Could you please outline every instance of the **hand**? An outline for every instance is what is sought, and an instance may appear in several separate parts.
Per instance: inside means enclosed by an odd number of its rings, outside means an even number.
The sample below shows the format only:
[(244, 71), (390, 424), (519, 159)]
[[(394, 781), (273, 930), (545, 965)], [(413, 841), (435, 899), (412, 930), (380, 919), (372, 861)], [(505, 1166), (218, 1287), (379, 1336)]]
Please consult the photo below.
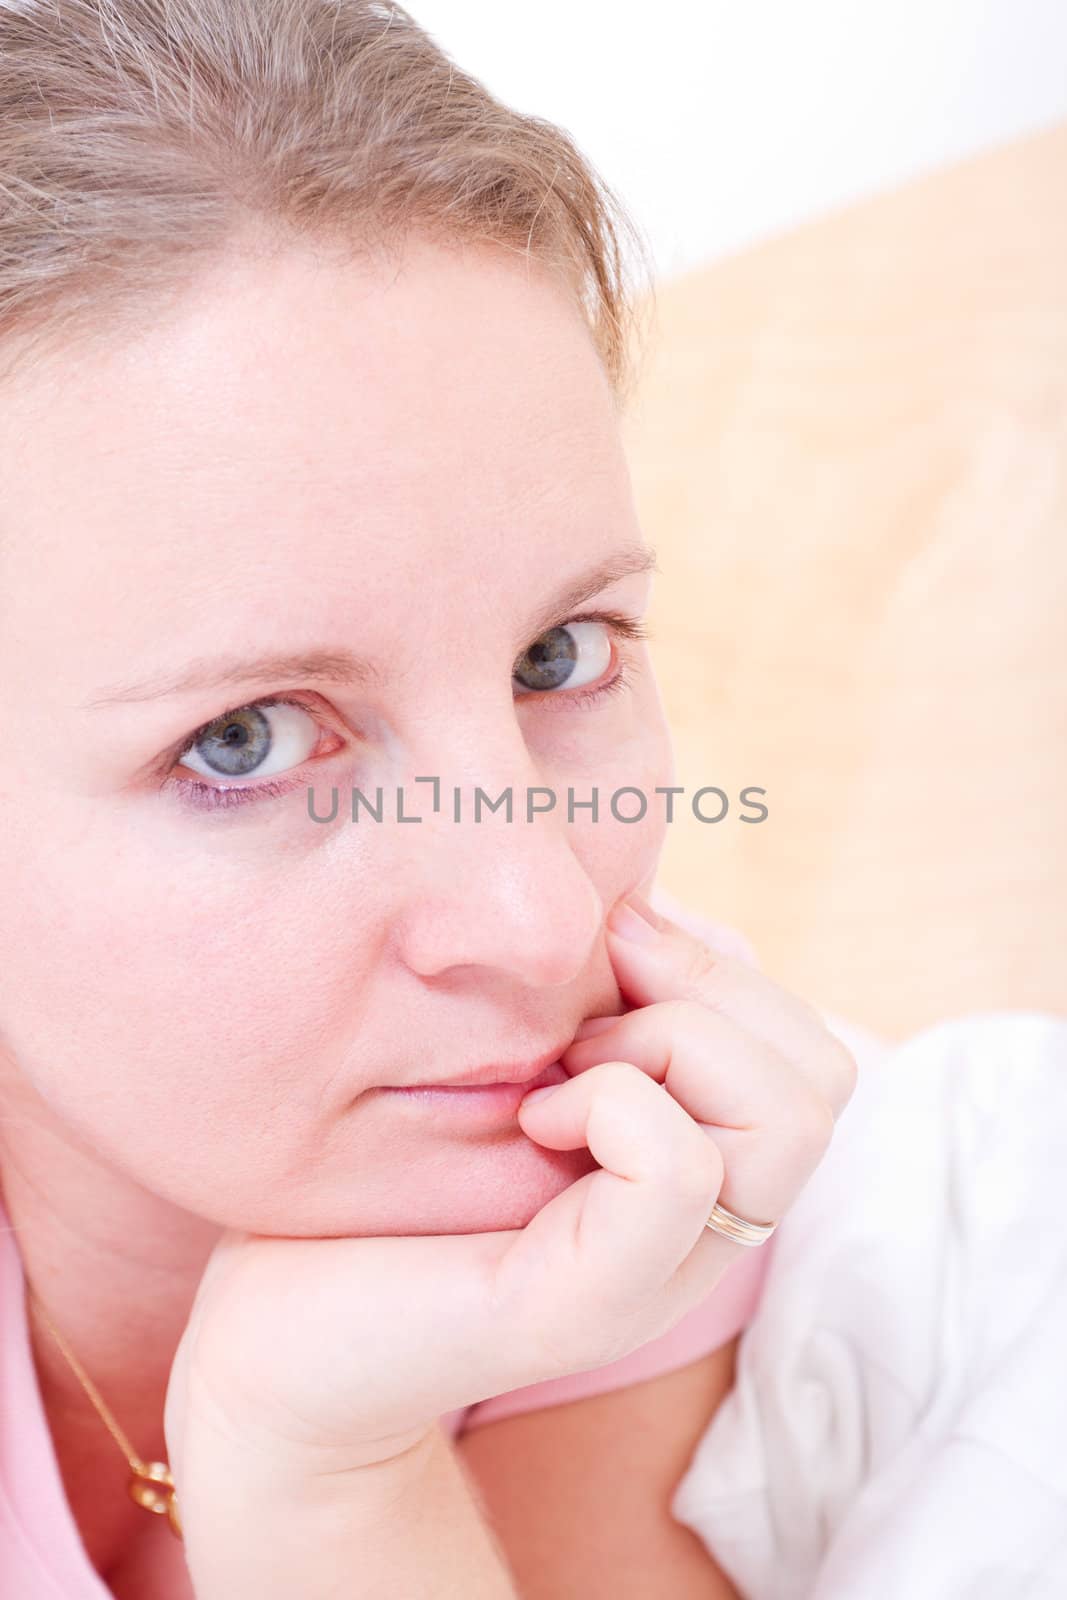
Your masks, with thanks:
[[(524, 1254), (554, 1222), (569, 1212), (574, 1263), (572, 1313), (582, 1301), (584, 1282), (599, 1300), (613, 1281), (620, 1308), (632, 1302), (638, 1289), (638, 1240), (647, 1238), (646, 1280), (652, 1292), (680, 1230), (666, 1195), (685, 1187), (695, 1196), (696, 1243), (679, 1261), (658, 1307), (665, 1320), (627, 1348), (665, 1331), (707, 1294), (730, 1263), (747, 1248), (703, 1227), (712, 1204), (700, 1205), (707, 1195), (747, 1221), (778, 1222), (826, 1153), (836, 1122), (855, 1089), (856, 1061), (811, 1006), (783, 990), (755, 968), (729, 930), (719, 949), (703, 942), (634, 894), (608, 918), (608, 946), (619, 987), (630, 1008), (619, 1015), (587, 1020), (562, 1058), (571, 1080), (521, 1103), (520, 1123), (538, 1142), (560, 1150), (586, 1143), (605, 1170), (581, 1179), (534, 1218), (499, 1267), (503, 1279), (522, 1273)], [(664, 1188), (666, 1202), (658, 1211), (647, 1202), (650, 1184)], [(630, 1249), (620, 1253), (615, 1235), (626, 1232)], [(605, 1093), (605, 1073), (616, 1085), (614, 1094)]]
[(555, 1150), (587, 1146), (600, 1165), (554, 1198), (521, 1230), (462, 1235), (299, 1240), (227, 1233), (208, 1262), (173, 1368), (164, 1417), (168, 1451), (185, 1517), (188, 1484), (216, 1457), (256, 1461), (299, 1481), (385, 1462), (418, 1447), (443, 1413), (519, 1386), (606, 1364), (665, 1332), (707, 1296), (744, 1247), (704, 1228), (715, 1199), (752, 1221), (778, 1221), (820, 1160), (855, 1082), (855, 1062), (813, 1011), (738, 958), (721, 954), (632, 897), (662, 930), (641, 943), (619, 936), (609, 918), (607, 943), (620, 991), (635, 1009), (584, 1027), (563, 1058), (571, 1079), (519, 1106), (519, 1125), (535, 1141)]

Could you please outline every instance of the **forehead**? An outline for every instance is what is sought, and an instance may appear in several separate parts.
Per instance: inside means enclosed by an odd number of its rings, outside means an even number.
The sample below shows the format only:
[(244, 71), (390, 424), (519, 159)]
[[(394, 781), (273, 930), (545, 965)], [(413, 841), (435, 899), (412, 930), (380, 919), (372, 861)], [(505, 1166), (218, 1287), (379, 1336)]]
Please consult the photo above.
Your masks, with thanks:
[(48, 613), (54, 620), (82, 616), (87, 589), (131, 649), (149, 648), (164, 606), (179, 628), (217, 630), (219, 605), (241, 601), (245, 613), (276, 628), (279, 585), (300, 578), (308, 628), (326, 620), (337, 588), (373, 607), (431, 581), (446, 602), (450, 583), (463, 590), (485, 560), (507, 554), (507, 578), (521, 589), (547, 563), (583, 564), (615, 542), (629, 500), (614, 398), (576, 301), (555, 277), (523, 257), (497, 249), (462, 250), (415, 242), (390, 261), (340, 260), (309, 248), (235, 257), (205, 272), (155, 319), (146, 313), (135, 335), (58, 351), (15, 380), (0, 411), (0, 457), (10, 584), (31, 602), (34, 583), (47, 569)]
[(538, 440), (584, 455), (612, 414), (609, 389), (575, 299), (534, 261), (500, 249), (457, 250), (413, 240), (396, 259), (333, 258), (310, 247), (235, 255), (197, 275), (186, 291), (159, 309), (146, 306), (133, 335), (50, 353), (35, 372), (19, 376), (3, 407), (13, 429), (27, 422), (21, 443), (29, 470), (42, 457), (70, 481), (83, 460), (92, 468), (92, 486), (100, 493), (110, 484), (109, 464), (119, 461), (125, 484), (139, 471), (189, 471), (205, 482), (253, 469), (246, 489), (282, 473), (343, 480), (355, 473), (384, 480), (491, 457), (500, 472), (521, 475), (524, 458), (535, 473)]

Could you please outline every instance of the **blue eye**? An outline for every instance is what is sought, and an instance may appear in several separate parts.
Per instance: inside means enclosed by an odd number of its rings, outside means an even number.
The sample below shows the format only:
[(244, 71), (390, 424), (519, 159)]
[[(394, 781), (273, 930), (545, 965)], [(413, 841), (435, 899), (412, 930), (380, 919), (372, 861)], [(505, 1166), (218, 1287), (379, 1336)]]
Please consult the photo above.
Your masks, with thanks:
[(181, 756), (182, 764), (207, 777), (242, 778), (246, 776), (273, 777), (305, 762), (319, 742), (319, 726), (309, 712), (295, 703), (266, 699), (226, 713), (200, 729)]
[(539, 691), (581, 687), (598, 678), (610, 667), (613, 652), (611, 632), (603, 622), (585, 620), (559, 625), (542, 634), (517, 662), (514, 674), (524, 689)]

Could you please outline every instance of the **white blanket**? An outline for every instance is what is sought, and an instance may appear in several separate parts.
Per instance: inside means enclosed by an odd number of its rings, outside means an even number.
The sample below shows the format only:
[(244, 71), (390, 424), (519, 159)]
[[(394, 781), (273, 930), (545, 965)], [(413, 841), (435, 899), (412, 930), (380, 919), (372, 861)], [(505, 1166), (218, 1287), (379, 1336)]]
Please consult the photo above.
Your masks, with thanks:
[(1039, 1013), (990, 1012), (935, 1025), (894, 1047), (866, 1041), (846, 1023), (825, 1017), (858, 1057), (860, 1079), (823, 1160), (765, 1247), (772, 1252), (759, 1309), (740, 1341), (736, 1383), (702, 1437), (672, 1501), (672, 1513), (699, 1536), (748, 1600), (1067, 1600), (1067, 1019)]

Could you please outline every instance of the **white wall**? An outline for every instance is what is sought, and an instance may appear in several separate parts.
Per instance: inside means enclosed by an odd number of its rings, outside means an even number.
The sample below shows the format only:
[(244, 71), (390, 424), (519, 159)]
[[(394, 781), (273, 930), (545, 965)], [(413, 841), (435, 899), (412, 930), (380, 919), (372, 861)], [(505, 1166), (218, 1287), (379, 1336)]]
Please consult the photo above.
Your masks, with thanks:
[(509, 103), (562, 123), (616, 188), (649, 236), (661, 272), (683, 270), (932, 168), (1067, 117), (1067, 0), (842, 0), (673, 0), (670, 5), (628, 0), (405, 0), (410, 11), (458, 61)]

